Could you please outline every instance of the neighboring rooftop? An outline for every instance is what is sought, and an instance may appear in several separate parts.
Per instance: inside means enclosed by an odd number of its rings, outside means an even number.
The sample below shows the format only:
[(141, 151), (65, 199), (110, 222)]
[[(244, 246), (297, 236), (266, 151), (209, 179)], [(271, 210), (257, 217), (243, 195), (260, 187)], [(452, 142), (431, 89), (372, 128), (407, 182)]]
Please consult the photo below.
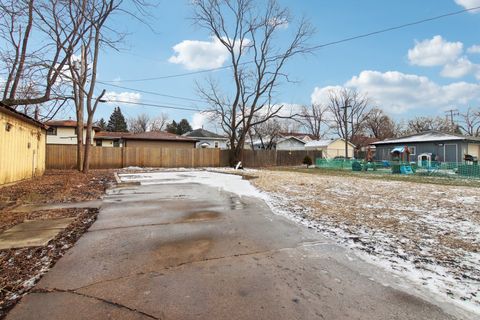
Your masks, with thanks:
[[(316, 147), (318, 148), (323, 147), (327, 147), (331, 144), (339, 140), (345, 141), (342, 139), (323, 139), (321, 140), (314, 140), (306, 143), (305, 146), (306, 147)], [(349, 142), (350, 145), (354, 147), (356, 147), (351, 143)]]
[(187, 142), (189, 142), (187, 141), (194, 142), (198, 140), (188, 137), (180, 136), (170, 133), (162, 131), (149, 131), (151, 132), (146, 132), (142, 133), (134, 134), (123, 136), (124, 139), (129, 140), (150, 140), (173, 141), (183, 141)]
[(279, 132), (280, 135), (284, 137), (289, 137), (289, 136), (298, 138), (303, 139), (306, 137), (311, 138), (309, 139), (315, 140), (315, 136), (312, 135), (307, 133), (293, 132)]
[(222, 136), (204, 129), (203, 128), (201, 129), (196, 129), (187, 133), (183, 134), (184, 137), (201, 138), (220, 139), (227, 139), (226, 137)]
[(401, 137), (397, 138), (389, 139), (373, 143), (373, 145), (392, 144), (414, 143), (423, 142), (431, 142), (454, 141), (475, 141), (480, 142), (480, 137), (474, 137), (466, 136), (458, 134), (446, 133), (441, 132), (432, 130), (416, 134)]
[(110, 139), (108, 138), (116, 139), (123, 138), (129, 136), (130, 136), (134, 133), (124, 132), (113, 132), (105, 131), (101, 131), (96, 133), (94, 138), (96, 139), (99, 138)]
[[(50, 127), (77, 127), (77, 122), (78, 121), (69, 119), (70, 120), (52, 120), (45, 122), (46, 125)], [(96, 131), (100, 131), (102, 129), (97, 126), (93, 125), (93, 129)], [(84, 124), (85, 128), (87, 125), (88, 124)]]
[(2, 112), (9, 115), (21, 120), (25, 121), (29, 123), (44, 129), (46, 129), (46, 125), (35, 119), (23, 113), (17, 111), (13, 108), (7, 106), (0, 103), (0, 112)]

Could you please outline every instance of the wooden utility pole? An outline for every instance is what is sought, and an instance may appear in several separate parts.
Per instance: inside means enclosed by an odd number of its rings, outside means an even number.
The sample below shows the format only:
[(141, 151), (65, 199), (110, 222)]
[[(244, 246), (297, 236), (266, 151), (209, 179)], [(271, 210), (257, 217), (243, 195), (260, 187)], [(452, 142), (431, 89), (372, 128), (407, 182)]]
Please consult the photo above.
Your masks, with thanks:
[(454, 126), (454, 116), (458, 116), (459, 114), (458, 109), (450, 109), (445, 111), (448, 120), (449, 117), (452, 127)]

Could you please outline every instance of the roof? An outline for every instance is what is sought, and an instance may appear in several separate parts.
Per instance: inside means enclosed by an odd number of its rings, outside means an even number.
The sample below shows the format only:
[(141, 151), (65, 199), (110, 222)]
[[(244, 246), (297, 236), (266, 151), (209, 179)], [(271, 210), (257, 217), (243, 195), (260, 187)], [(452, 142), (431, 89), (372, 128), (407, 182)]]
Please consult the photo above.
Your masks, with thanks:
[(4, 105), (0, 103), (0, 112), (2, 112), (18, 119), (26, 122), (41, 128), (43, 129), (47, 129), (47, 126), (41, 122), (29, 116), (15, 110), (15, 109), (8, 106)]
[(311, 138), (311, 139), (315, 140), (315, 136), (307, 133), (293, 132), (279, 132), (280, 135), (286, 137), (294, 137), (302, 139), (302, 138), (307, 137)]
[(186, 137), (201, 138), (222, 139), (229, 139), (225, 137), (209, 131), (202, 128), (203, 129), (197, 129), (184, 134), (182, 135)]
[[(69, 119), (70, 120), (52, 120), (45, 122), (46, 125), (50, 127), (77, 127), (77, 122), (78, 121)], [(96, 131), (100, 131), (101, 129), (100, 127), (93, 125), (92, 128)], [(88, 124), (84, 124), (85, 128), (87, 125)]]
[[(327, 147), (331, 144), (339, 140), (344, 141), (344, 139), (324, 139), (320, 140), (314, 140), (306, 143), (305, 145), (306, 149), (308, 147), (313, 148), (311, 147), (318, 148)], [(348, 143), (349, 145), (354, 147), (356, 146), (349, 142)]]
[(126, 132), (113, 132), (105, 131), (101, 131), (96, 133), (94, 139), (117, 139), (122, 138), (127, 136), (132, 135), (132, 133)]
[(476, 141), (480, 142), (480, 137), (473, 137), (456, 134), (449, 133), (445, 133), (437, 131), (432, 130), (416, 134), (405, 136), (399, 138), (389, 139), (373, 143), (373, 145), (394, 144), (414, 143), (423, 142), (431, 142), (454, 141)]
[(306, 144), (307, 142), (297, 137), (293, 136), (287, 136), (285, 137), (284, 137), (278, 140), (277, 144), (282, 142), (288, 140), (292, 139), (297, 141), (303, 144)]
[(134, 134), (124, 136), (122, 137), (126, 140), (145, 140), (164, 141), (168, 141), (191, 142), (195, 142), (198, 140), (188, 137), (186, 137), (177, 135), (162, 131), (149, 131), (151, 132), (146, 132), (142, 133)]

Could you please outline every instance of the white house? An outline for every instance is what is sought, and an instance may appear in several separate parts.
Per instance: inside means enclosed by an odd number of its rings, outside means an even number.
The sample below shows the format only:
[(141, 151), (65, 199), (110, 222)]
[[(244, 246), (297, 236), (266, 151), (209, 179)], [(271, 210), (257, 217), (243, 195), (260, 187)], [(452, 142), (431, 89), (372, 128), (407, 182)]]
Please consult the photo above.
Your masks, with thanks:
[[(75, 120), (52, 120), (45, 123), (48, 126), (46, 144), (62, 144), (77, 145), (77, 124)], [(100, 128), (93, 126), (92, 130), (90, 143), (93, 144), (95, 132), (100, 131)], [(83, 136), (84, 142), (86, 139), (86, 129), (83, 132)]]
[[(326, 158), (345, 157), (345, 139), (326, 139), (322, 140), (316, 140), (305, 143), (305, 150), (312, 151), (322, 151), (322, 157)], [(352, 143), (348, 142), (348, 157), (354, 157), (354, 151), (355, 147)]]
[(296, 151), (301, 150), (305, 150), (305, 147), (306, 141), (303, 140), (293, 136), (289, 136), (291, 137), (284, 137), (279, 139), (276, 144), (276, 150)]
[(197, 140), (195, 148), (210, 148), (229, 149), (229, 139), (225, 137), (212, 132), (206, 130), (202, 128), (203, 129), (197, 129), (184, 134), (182, 135)]

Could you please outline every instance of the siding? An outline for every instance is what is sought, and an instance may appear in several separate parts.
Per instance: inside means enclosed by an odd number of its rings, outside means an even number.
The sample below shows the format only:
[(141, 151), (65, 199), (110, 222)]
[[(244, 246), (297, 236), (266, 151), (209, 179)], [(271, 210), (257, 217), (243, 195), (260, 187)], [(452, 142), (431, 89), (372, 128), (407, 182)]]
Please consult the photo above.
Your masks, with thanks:
[[(433, 143), (429, 142), (419, 143), (410, 143), (406, 145), (410, 148), (415, 146), (415, 154), (410, 155), (410, 161), (417, 161), (418, 155), (425, 153), (431, 153), (437, 156), (437, 160), (443, 162), (445, 161), (445, 157), (449, 161), (454, 162), (456, 158), (458, 162), (462, 162), (465, 154), (469, 148), (470, 148), (466, 142), (458, 141), (449, 141), (447, 142), (437, 142)], [(376, 160), (391, 160), (391, 156), (390, 151), (394, 148), (401, 145), (397, 144), (388, 144), (384, 145), (377, 145), (376, 150)], [(445, 145), (454, 145), (457, 147), (448, 148), (446, 151), (450, 153), (445, 154)], [(447, 150), (456, 150), (456, 156), (454, 152), (450, 152)]]
[[(43, 174), (45, 170), (45, 140), (46, 134), (45, 130), (10, 115), (5, 114), (0, 110), (0, 185), (18, 181), (38, 176)], [(7, 123), (11, 124), (10, 132), (6, 130)]]
[[(47, 135), (47, 144), (71, 145), (76, 145), (77, 143), (77, 136), (75, 132), (75, 128), (71, 127), (57, 127), (57, 135)], [(83, 132), (83, 141), (87, 140), (86, 139), (86, 129), (84, 129)], [(95, 133), (93, 129), (92, 131), (91, 140), (91, 144), (93, 144), (94, 135)]]

